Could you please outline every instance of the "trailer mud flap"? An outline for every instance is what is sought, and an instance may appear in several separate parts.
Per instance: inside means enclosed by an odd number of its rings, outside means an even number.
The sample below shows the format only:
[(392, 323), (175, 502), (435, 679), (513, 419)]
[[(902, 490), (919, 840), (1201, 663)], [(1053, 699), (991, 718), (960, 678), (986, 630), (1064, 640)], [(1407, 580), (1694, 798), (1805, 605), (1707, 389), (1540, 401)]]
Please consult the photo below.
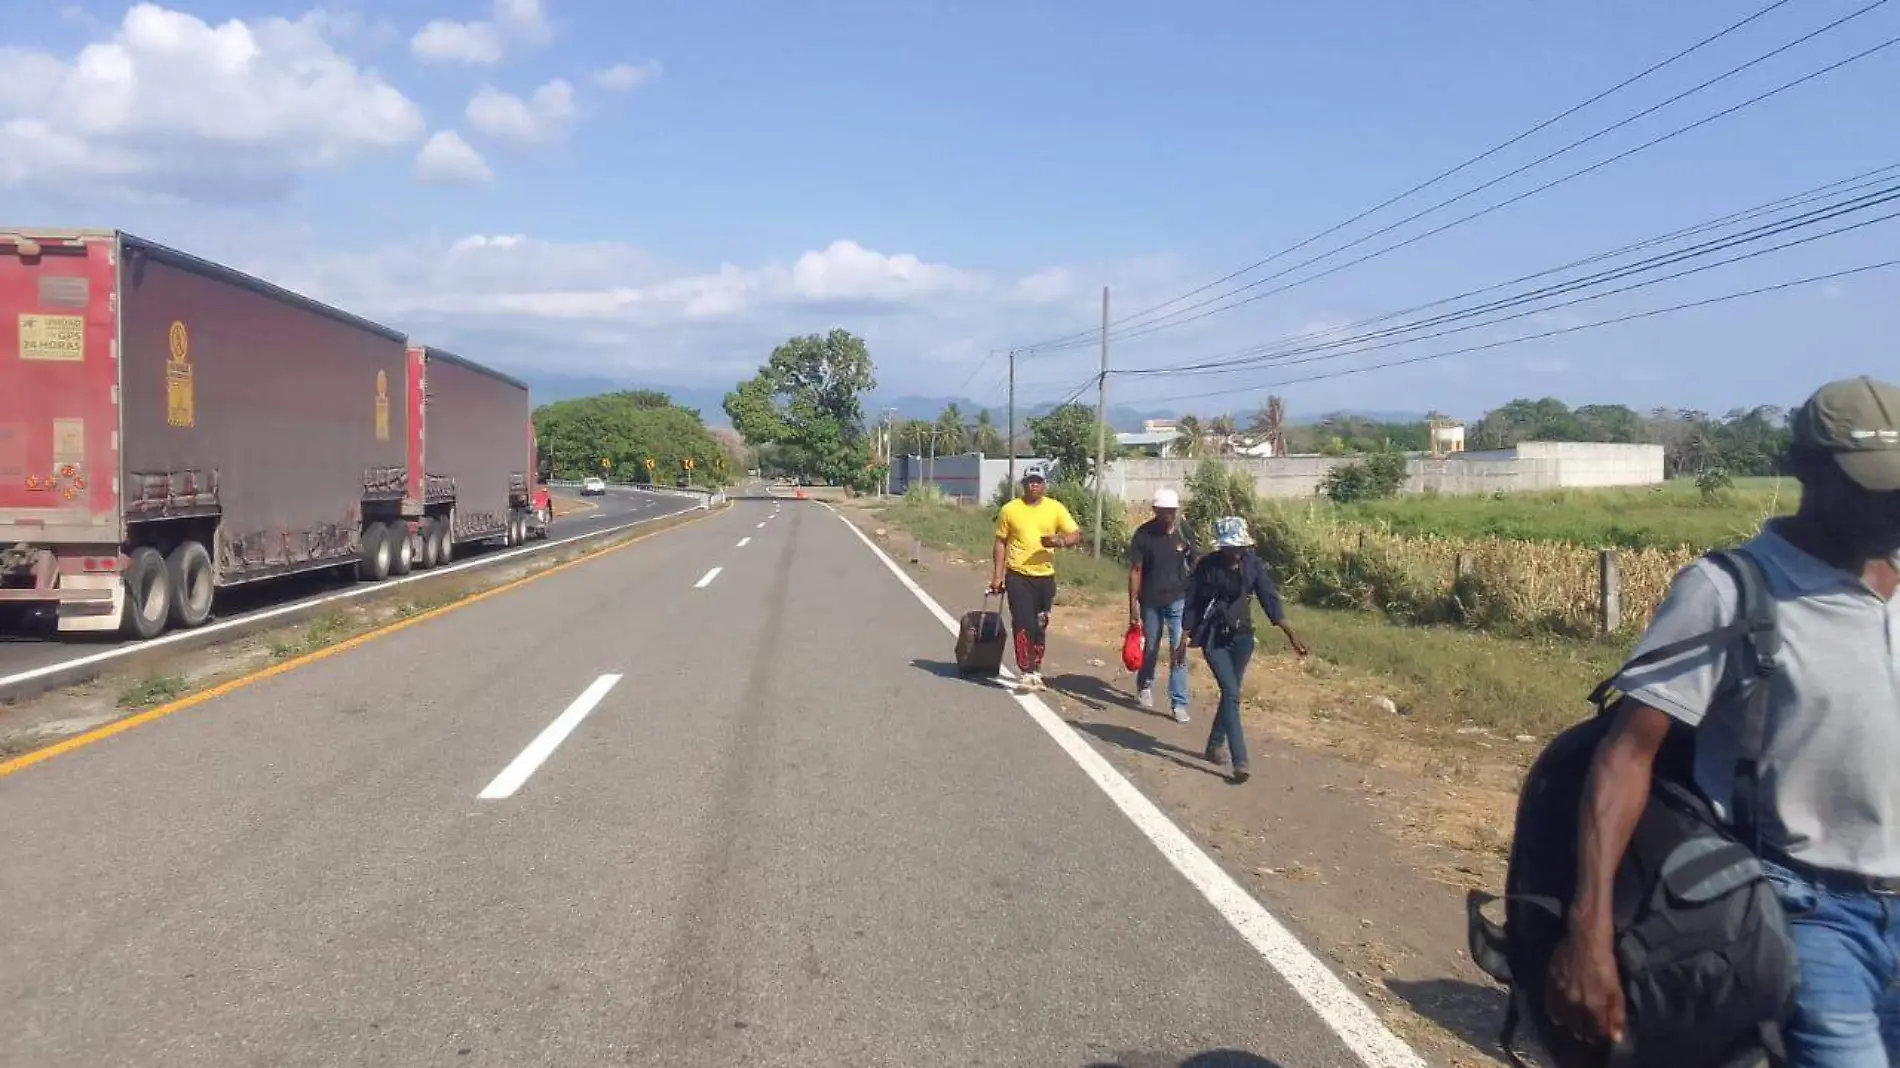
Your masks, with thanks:
[(62, 575), (58, 608), (58, 630), (62, 633), (108, 633), (120, 629), (125, 600), (124, 584), (118, 574), (84, 575)]

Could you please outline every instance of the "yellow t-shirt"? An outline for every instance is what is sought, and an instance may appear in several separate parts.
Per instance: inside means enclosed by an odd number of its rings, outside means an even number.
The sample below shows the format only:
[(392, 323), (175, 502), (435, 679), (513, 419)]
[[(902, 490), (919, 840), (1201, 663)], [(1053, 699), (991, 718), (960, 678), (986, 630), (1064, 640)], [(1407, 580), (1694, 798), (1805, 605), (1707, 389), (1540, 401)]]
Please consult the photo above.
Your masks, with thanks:
[(1049, 576), (1055, 573), (1054, 552), (1041, 544), (1042, 537), (1075, 533), (1080, 529), (1071, 514), (1061, 502), (1046, 496), (1037, 504), (1031, 505), (1021, 498), (1012, 500), (999, 511), (995, 528), (995, 537), (1007, 543), (1006, 564), (1007, 570), (1030, 576)]

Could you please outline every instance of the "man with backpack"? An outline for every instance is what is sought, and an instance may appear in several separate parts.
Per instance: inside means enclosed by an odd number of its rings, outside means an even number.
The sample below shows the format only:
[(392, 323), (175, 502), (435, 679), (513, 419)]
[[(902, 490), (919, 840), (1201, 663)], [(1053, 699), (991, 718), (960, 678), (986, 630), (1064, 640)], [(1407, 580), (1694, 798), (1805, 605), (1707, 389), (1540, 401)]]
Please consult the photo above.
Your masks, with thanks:
[[(1900, 568), (1900, 388), (1864, 377), (1826, 384), (1792, 415), (1788, 466), (1803, 488), (1797, 514), (1769, 521), (1742, 549), (1755, 578), (1707, 557), (1680, 573), (1613, 689), (1624, 695), (1592, 759), (1582, 796), (1575, 888), (1543, 988), (1543, 1008), (1559, 1032), (1596, 1047), (1625, 1039), (1628, 969), (1649, 963), (1618, 927), (1628, 908), (1620, 869), (1669, 762), (1665, 743), (1691, 730), (1687, 774), (1710, 809), (1757, 855), (1792, 935), (1793, 1007), (1776, 1034), (1791, 1068), (1900, 1068), (1900, 683)], [(1709, 864), (1671, 881), (1695, 863), (1693, 857), (1674, 871), (1666, 863), (1657, 881), (1684, 901), (1720, 893)], [(1753, 623), (1745, 606), (1757, 581), (1768, 599)], [(1685, 1000), (1724, 998), (1706, 987), (1685, 993)], [(1699, 1021), (1682, 1019), (1679, 1027), (1696, 1032)]]

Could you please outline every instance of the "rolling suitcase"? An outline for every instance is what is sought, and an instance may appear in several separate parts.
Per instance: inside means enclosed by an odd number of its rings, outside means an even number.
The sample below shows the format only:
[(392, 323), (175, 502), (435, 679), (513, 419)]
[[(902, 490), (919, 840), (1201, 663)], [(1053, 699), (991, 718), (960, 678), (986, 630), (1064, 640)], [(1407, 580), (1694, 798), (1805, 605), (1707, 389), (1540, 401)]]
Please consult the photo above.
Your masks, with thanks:
[(1008, 632), (1000, 612), (987, 610), (990, 596), (987, 592), (979, 609), (968, 612), (962, 615), (956, 647), (956, 661), (960, 672), (967, 675), (999, 675), (1008, 639)]

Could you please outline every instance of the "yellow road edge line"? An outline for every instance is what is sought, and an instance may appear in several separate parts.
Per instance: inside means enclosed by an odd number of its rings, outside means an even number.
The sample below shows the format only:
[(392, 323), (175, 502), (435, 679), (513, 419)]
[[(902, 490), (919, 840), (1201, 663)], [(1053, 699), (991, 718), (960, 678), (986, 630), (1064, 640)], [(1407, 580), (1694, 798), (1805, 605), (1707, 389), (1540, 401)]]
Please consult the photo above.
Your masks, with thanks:
[(51, 759), (307, 665), (341, 654), (375, 640), (557, 573), (653, 538), (694, 524), (717, 514), (710, 510), (702, 515), (601, 548), (548, 568), (469, 595), (414, 616), (391, 622), (331, 645), (218, 684), (0, 763), (0, 779)]

